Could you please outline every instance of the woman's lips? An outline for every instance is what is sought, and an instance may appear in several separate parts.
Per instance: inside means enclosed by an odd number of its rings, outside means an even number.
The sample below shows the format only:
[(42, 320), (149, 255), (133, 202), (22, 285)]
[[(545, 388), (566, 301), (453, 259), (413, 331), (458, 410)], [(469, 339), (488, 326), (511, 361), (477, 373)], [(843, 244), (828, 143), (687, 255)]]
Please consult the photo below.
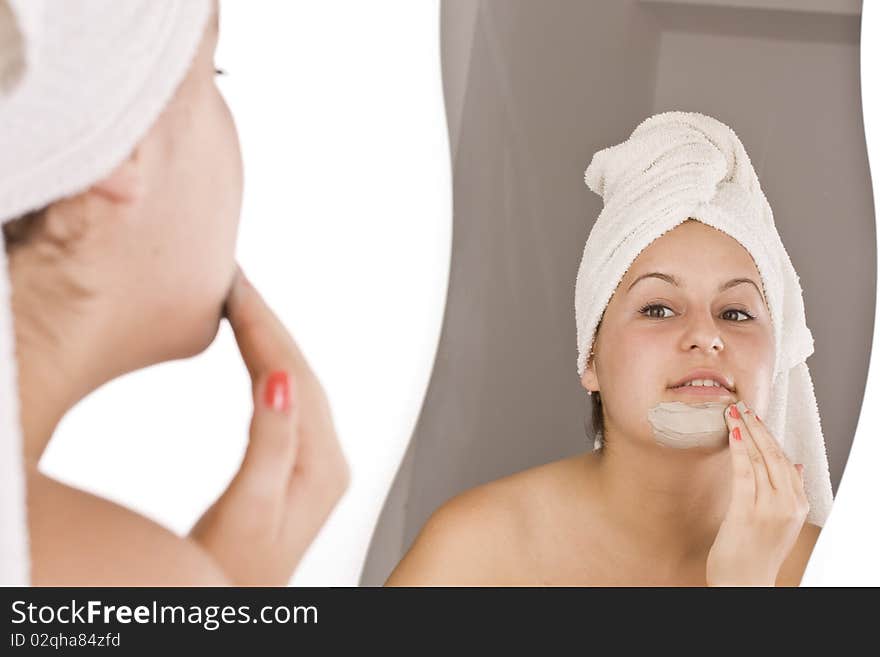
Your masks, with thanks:
[(718, 386), (681, 386), (670, 389), (675, 394), (681, 396), (689, 397), (708, 398), (725, 399), (729, 398), (733, 400), (734, 396), (728, 389)]

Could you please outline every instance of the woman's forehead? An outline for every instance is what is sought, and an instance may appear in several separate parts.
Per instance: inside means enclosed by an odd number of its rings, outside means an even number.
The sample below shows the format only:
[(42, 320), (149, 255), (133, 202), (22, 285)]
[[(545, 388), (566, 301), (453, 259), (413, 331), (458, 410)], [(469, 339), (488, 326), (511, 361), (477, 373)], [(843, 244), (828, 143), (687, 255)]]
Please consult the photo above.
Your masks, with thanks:
[(718, 229), (696, 221), (687, 221), (661, 236), (642, 251), (630, 267), (623, 279), (623, 283), (631, 282), (649, 272), (658, 271), (666, 273), (681, 281), (697, 277), (701, 280), (712, 279), (726, 279), (738, 276), (759, 277), (758, 270), (749, 252), (736, 240)]

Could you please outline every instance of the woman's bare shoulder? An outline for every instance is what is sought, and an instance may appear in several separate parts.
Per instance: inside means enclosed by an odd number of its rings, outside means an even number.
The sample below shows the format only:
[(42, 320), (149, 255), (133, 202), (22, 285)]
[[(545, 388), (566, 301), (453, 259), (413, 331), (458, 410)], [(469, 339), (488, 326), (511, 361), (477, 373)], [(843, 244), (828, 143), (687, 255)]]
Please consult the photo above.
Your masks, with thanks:
[(805, 523), (791, 552), (781, 568), (777, 577), (776, 585), (782, 587), (798, 587), (822, 528), (811, 523)]
[(225, 575), (208, 555), (193, 541), (179, 537), (151, 520), (111, 501), (71, 487), (38, 473), (30, 473), (28, 479), (28, 519), (30, 530), (32, 565), (32, 584), (39, 586), (191, 586), (220, 586), (229, 584)]
[(470, 489), (451, 498), (432, 514), (414, 541), (412, 546), (387, 580), (386, 586), (486, 586), (525, 583), (531, 567), (531, 548), (534, 540), (536, 516), (541, 502), (553, 487), (565, 466), (560, 461), (531, 468)]

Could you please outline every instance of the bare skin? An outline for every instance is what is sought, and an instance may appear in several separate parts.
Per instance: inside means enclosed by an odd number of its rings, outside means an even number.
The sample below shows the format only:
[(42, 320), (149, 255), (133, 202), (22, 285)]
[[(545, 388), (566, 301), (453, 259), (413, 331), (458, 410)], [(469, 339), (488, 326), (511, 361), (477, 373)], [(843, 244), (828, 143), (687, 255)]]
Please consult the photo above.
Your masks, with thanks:
[[(216, 10), (188, 73), (165, 110), (128, 158), (104, 179), (78, 195), (52, 203), (32, 237), (9, 250), (26, 470), (32, 584), (37, 585), (134, 586), (147, 585), (286, 585), (304, 553), (348, 485), (348, 467), (339, 445), (324, 391), (287, 329), (240, 271), (234, 257), (242, 187), (241, 157), (232, 117), (214, 82), (214, 53), (220, 24)], [(252, 382), (253, 415), (246, 454), (231, 484), (186, 536), (178, 536), (151, 520), (110, 501), (55, 481), (38, 472), (38, 463), (59, 421), (74, 404), (98, 387), (120, 375), (156, 363), (195, 355), (211, 344), (224, 317), (230, 323)], [(277, 383), (267, 396), (268, 381)]]
[[(758, 272), (749, 254), (730, 236), (698, 222), (688, 220), (649, 245), (630, 267), (606, 308), (581, 384), (588, 390), (601, 392), (606, 443), (600, 452), (581, 455), (521, 472), (463, 493), (436, 510), (388, 581), (389, 585), (448, 584), (669, 585), (798, 585), (821, 528), (804, 522), (808, 509), (799, 470), (785, 459), (774, 437), (754, 418), (767, 412), (775, 351), (771, 323)], [(732, 390), (719, 390), (716, 401), (745, 402), (753, 413), (739, 418), (725, 415), (730, 431), (738, 427), (740, 438), (718, 448), (669, 449), (656, 444), (646, 415), (660, 401), (687, 401), (688, 393), (672, 388), (674, 382), (698, 367), (713, 369), (732, 381)], [(656, 272), (673, 275), (676, 281), (648, 275)]]
[[(287, 584), (301, 558), (349, 484), (349, 470), (335, 433), (325, 393), (287, 330), (250, 283), (238, 271), (225, 306), (243, 358), (253, 381), (254, 408), (249, 444), (238, 472), (223, 495), (209, 508), (188, 536), (180, 537), (152, 521), (106, 499), (69, 487), (41, 474), (30, 460), (27, 477), (33, 584), (57, 586), (209, 586), (250, 585), (281, 586)], [(279, 410), (267, 405), (266, 392), (267, 378), (280, 371), (290, 376), (290, 408)]]
[[(412, 547), (384, 584), (391, 586), (706, 586), (706, 549), (675, 559), (665, 559), (649, 540), (638, 542), (621, 533), (620, 527), (601, 510), (599, 492), (595, 490), (597, 455), (583, 454), (522, 471), (475, 488), (454, 497), (434, 513), (414, 541)], [(821, 529), (807, 522), (775, 580), (775, 586), (798, 586)]]

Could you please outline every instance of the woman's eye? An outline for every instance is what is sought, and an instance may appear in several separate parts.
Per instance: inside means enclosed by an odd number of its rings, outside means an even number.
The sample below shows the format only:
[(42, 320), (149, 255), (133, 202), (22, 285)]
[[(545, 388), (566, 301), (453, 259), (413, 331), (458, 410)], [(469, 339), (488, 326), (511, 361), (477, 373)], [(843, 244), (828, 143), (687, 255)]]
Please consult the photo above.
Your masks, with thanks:
[[(653, 319), (663, 319), (667, 317), (663, 315), (663, 310), (668, 310), (672, 312), (670, 308), (661, 304), (650, 304), (641, 308), (639, 312), (644, 315)], [(654, 311), (658, 309), (661, 311), (659, 317)]]
[(741, 321), (746, 321), (754, 318), (755, 317), (743, 310), (735, 309), (728, 309), (721, 315), (724, 317), (729, 313), (734, 313), (734, 314), (738, 313), (744, 316), (744, 319), (733, 319), (732, 321), (740, 322)]

